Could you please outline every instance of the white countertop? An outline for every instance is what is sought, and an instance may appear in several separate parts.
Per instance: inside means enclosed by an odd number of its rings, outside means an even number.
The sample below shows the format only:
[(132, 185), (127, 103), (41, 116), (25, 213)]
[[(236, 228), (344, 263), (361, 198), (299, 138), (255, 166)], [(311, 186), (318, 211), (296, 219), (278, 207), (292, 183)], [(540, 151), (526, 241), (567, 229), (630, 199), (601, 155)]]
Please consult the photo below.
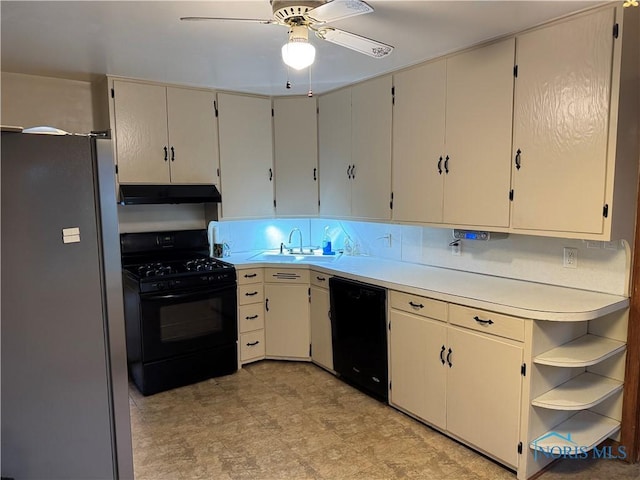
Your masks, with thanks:
[(250, 258), (261, 252), (243, 252), (223, 259), (240, 267), (312, 268), (326, 273), (369, 283), (392, 289), (424, 296), (431, 298), (530, 319), (556, 321), (581, 321), (590, 320), (627, 307), (629, 303), (628, 297), (511, 279), (370, 257), (342, 255), (330, 263), (325, 260), (315, 263), (311, 261), (282, 262), (261, 260)]

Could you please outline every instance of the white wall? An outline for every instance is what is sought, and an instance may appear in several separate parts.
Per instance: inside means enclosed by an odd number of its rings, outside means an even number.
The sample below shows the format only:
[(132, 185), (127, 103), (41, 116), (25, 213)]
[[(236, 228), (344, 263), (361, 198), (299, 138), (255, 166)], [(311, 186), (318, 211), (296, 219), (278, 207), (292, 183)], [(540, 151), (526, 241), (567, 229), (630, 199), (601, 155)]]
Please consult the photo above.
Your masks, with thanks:
[(1, 124), (26, 127), (47, 125), (56, 127), (72, 133), (87, 133), (95, 129), (93, 105), (92, 86), (90, 82), (70, 80), (39, 76), (2, 72), (0, 89), (1, 99)]
[[(328, 226), (334, 250), (344, 249), (346, 239), (355, 253), (389, 259), (551, 284), (621, 295), (628, 295), (630, 252), (625, 242), (612, 242), (606, 245), (598, 242), (518, 235), (513, 234), (505, 239), (486, 241), (462, 241), (461, 256), (453, 256), (449, 244), (453, 239), (451, 229), (443, 229), (392, 224), (314, 219), (295, 219), (291, 220), (217, 221), (218, 241), (228, 243), (233, 253), (257, 250), (278, 249), (281, 242), (288, 243), (289, 232), (297, 226), (303, 234), (303, 244), (320, 246), (325, 227)], [(578, 248), (578, 268), (572, 269), (563, 267), (563, 247)], [(292, 243), (297, 246), (298, 238), (296, 234)]]

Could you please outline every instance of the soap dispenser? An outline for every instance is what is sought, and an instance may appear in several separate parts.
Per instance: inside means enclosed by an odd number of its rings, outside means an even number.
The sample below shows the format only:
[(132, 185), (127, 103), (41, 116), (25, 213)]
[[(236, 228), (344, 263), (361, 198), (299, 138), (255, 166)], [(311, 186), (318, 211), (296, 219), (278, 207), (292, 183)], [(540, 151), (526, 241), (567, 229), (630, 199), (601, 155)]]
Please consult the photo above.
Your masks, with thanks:
[(329, 228), (327, 225), (324, 230), (324, 234), (322, 240), (322, 251), (323, 255), (330, 255), (332, 254), (332, 250), (331, 239), (329, 235)]

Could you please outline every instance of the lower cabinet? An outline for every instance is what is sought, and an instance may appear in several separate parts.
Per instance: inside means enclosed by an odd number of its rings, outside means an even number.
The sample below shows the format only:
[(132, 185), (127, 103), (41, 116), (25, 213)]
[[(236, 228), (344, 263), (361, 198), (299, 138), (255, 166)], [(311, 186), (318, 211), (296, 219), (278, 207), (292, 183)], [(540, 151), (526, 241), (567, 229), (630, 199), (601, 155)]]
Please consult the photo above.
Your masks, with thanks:
[(522, 342), (524, 333), (524, 320), (459, 306), (399, 292), (390, 292), (390, 403), (395, 406), (471, 445), (512, 467), (517, 468), (522, 384), (521, 369), (524, 351)]
[(311, 358), (313, 362), (329, 370), (333, 370), (333, 357), (331, 331), (330, 306), (330, 297), (328, 288), (329, 278), (332, 276), (319, 272), (311, 271), (310, 304), (311, 340)]
[(263, 359), (265, 355), (264, 305), (263, 268), (253, 268), (251, 269), (241, 269), (237, 270), (238, 284), (238, 320), (240, 365)]
[(309, 271), (305, 269), (287, 269), (265, 268), (265, 326), (266, 358), (283, 359), (309, 360), (310, 356), (309, 285)]

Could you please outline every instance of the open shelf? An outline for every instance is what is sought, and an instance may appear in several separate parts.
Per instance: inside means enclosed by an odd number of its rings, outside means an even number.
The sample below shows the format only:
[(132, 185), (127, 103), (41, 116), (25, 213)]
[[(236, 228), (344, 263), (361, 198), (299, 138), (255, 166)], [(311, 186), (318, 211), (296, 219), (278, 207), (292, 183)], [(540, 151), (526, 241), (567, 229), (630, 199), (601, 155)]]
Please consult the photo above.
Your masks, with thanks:
[(603, 337), (587, 334), (570, 342), (552, 349), (535, 357), (534, 363), (539, 364), (561, 367), (584, 367), (596, 364), (626, 349), (626, 343)]
[(559, 452), (558, 447), (565, 453), (567, 446), (570, 450), (575, 449), (579, 452), (583, 452), (590, 451), (604, 440), (617, 432), (620, 428), (620, 422), (612, 419), (589, 411), (582, 411), (573, 416), (550, 431), (530, 442), (529, 446), (532, 450), (536, 450), (546, 452)]
[(613, 379), (588, 372), (579, 375), (551, 390), (535, 398), (532, 402), (533, 406), (557, 410), (584, 410), (595, 406), (622, 389), (623, 383)]

